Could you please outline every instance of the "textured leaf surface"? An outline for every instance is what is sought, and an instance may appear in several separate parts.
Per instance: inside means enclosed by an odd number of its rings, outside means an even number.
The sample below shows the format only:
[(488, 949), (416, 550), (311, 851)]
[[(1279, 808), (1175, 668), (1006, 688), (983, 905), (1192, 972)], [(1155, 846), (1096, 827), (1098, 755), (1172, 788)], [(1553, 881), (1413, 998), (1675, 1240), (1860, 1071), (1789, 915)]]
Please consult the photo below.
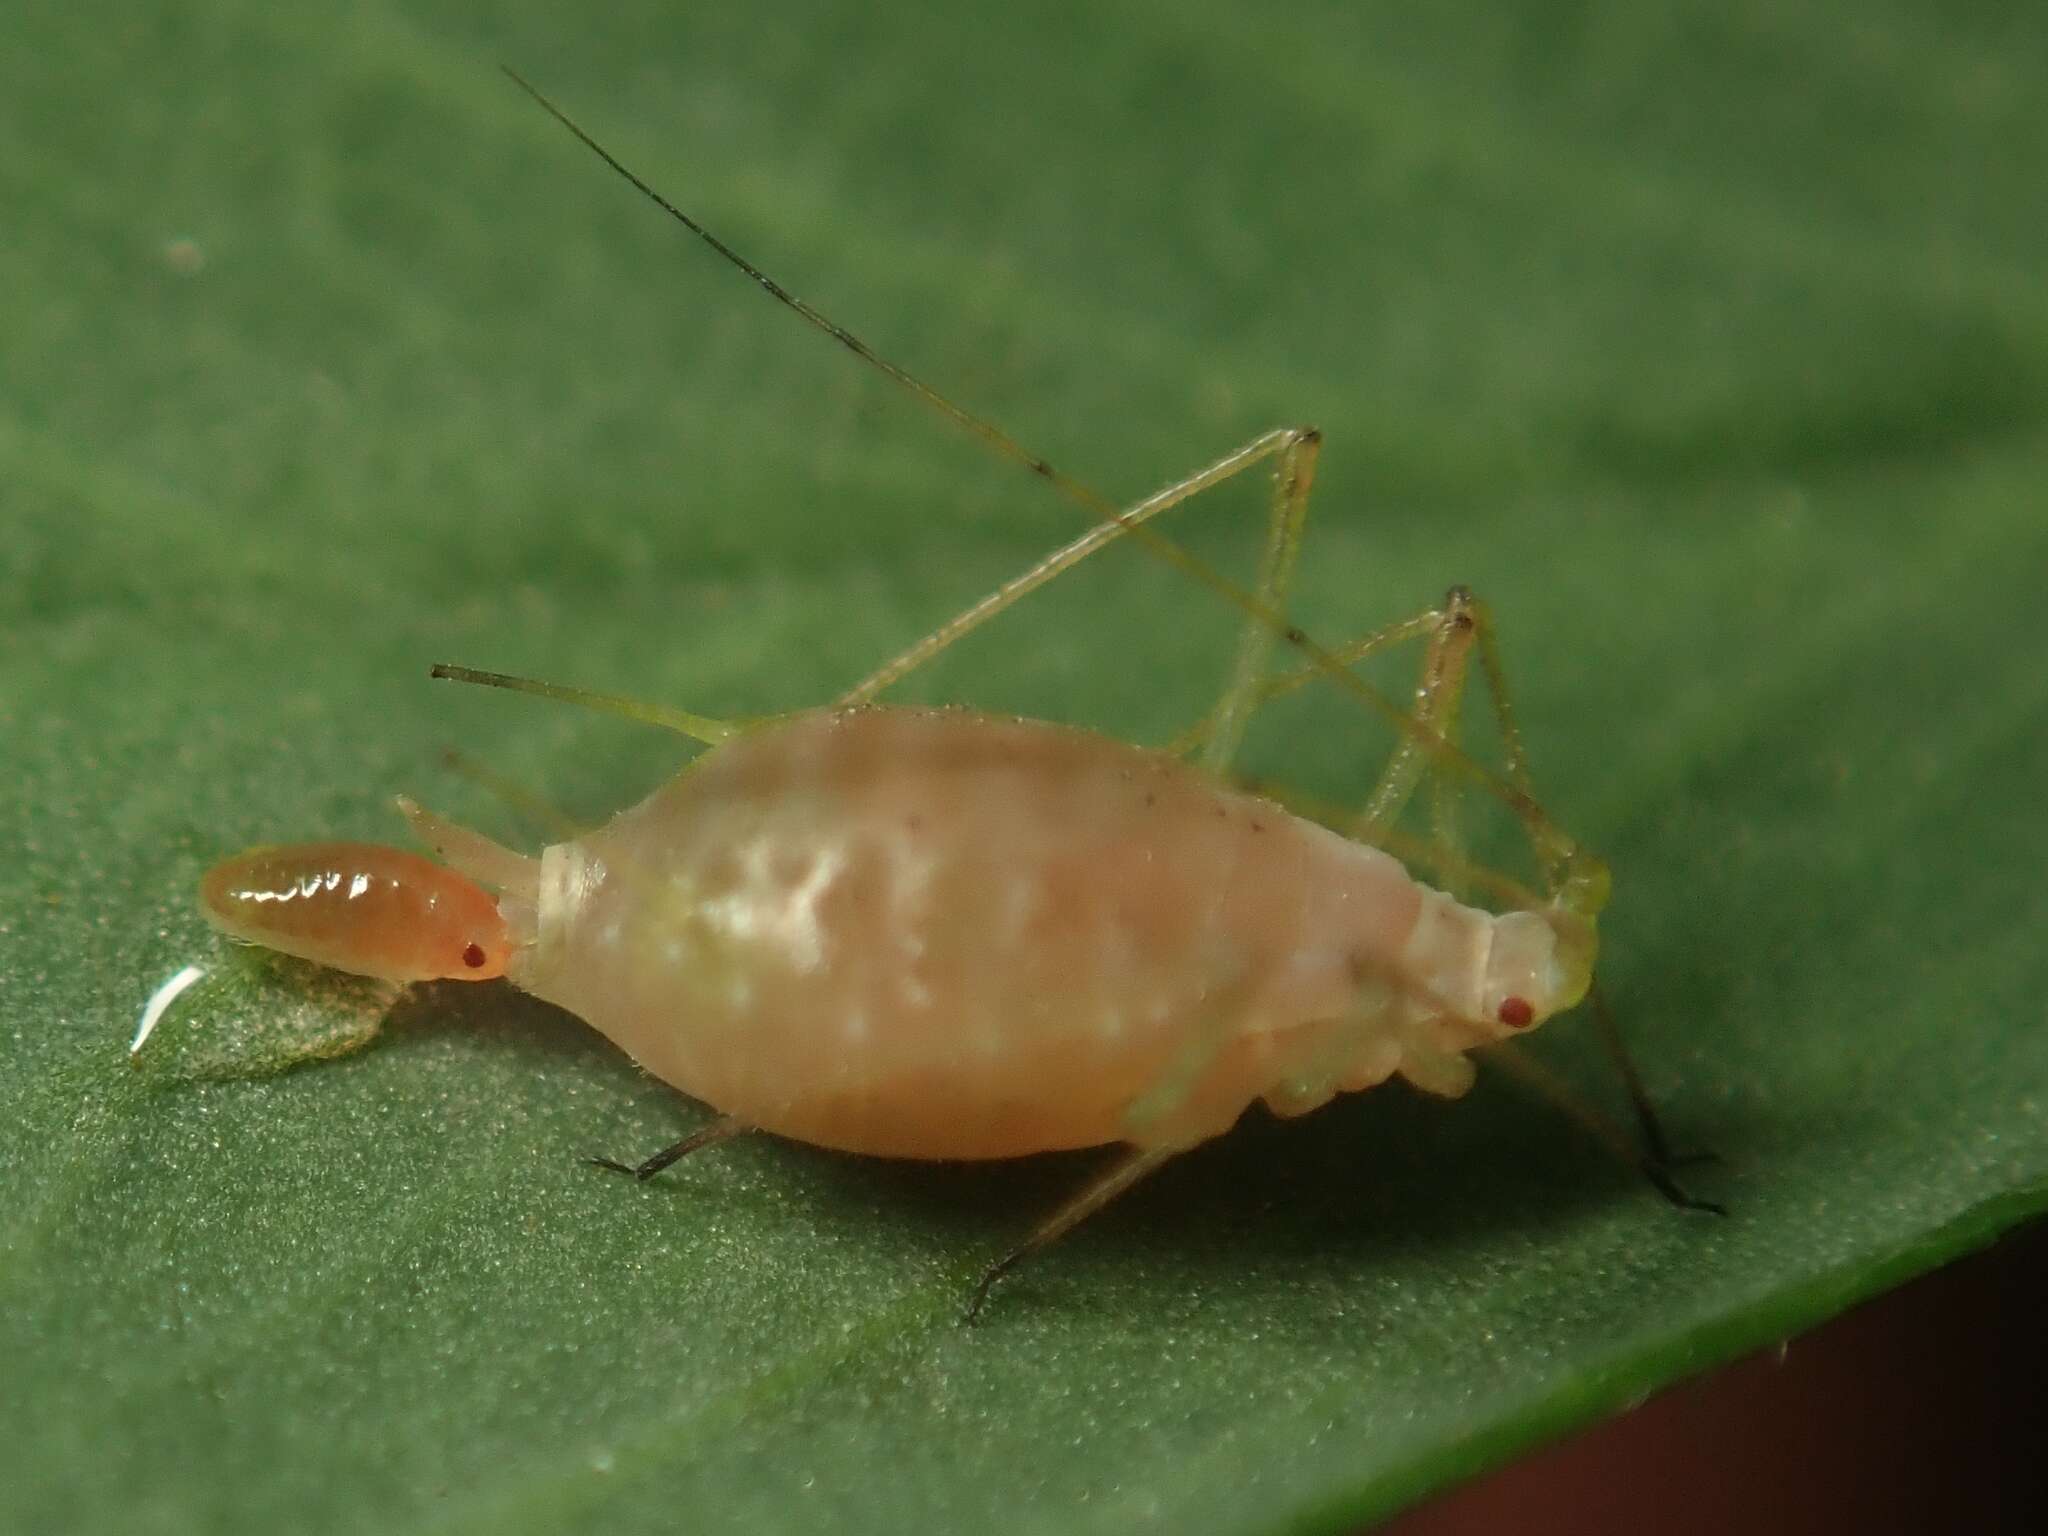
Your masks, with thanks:
[[(0, 1085), (0, 1476), (13, 1529), (479, 1531), (717, 1529), (1338, 1530), (1980, 1243), (2048, 1202), (2048, 1035), (2044, 1026), (2048, 316), (2038, 155), (2042, 21), (2024, 7), (1334, 6), (1281, 19), (1228, 6), (1010, 6), (1004, 21), (843, 8), (617, 6), (589, 30), (556, 6), (189, 4), (104, 17), (24, 0), (0, 60)], [(1087, 1172), (1087, 1159), (931, 1170), (748, 1143), (624, 1189), (578, 1159), (655, 1148), (698, 1115), (563, 1016), (494, 988), (414, 994), (367, 1050), (282, 1075), (224, 1080), (129, 1070), (122, 1055), (144, 997), (212, 945), (188, 893), (222, 850), (301, 835), (394, 837), (400, 789), (514, 835), (514, 820), (441, 762), (450, 744), (591, 817), (660, 780), (673, 745), (601, 717), (426, 683), (429, 661), (457, 659), (735, 713), (815, 702), (1076, 527), (1070, 512), (943, 429), (688, 248), (494, 74), (514, 61), (787, 282), (1084, 477), (1133, 496), (1284, 420), (1329, 432), (1300, 610), (1318, 634), (1356, 633), (1467, 581), (1493, 600), (1545, 793), (1618, 871), (1605, 976), (1676, 1129), (1722, 1152), (1726, 1222), (1676, 1217), (1550, 1114), (1491, 1084), (1448, 1108), (1386, 1089), (1286, 1126), (1259, 1119), (1184, 1160), (1018, 1278), (977, 1332), (952, 1321), (973, 1268)], [(948, 661), (926, 690), (1161, 738), (1203, 704), (1223, 652), (1220, 614), (1136, 558), (1110, 561)], [(1331, 698), (1276, 715), (1257, 760), (1327, 793), (1362, 794), (1387, 743)], [(1538, 1043), (1552, 1065), (1612, 1101), (1597, 1054), (1567, 1019)], [(1190, 519), (1188, 537), (1224, 557), (1256, 502), (1248, 491)]]

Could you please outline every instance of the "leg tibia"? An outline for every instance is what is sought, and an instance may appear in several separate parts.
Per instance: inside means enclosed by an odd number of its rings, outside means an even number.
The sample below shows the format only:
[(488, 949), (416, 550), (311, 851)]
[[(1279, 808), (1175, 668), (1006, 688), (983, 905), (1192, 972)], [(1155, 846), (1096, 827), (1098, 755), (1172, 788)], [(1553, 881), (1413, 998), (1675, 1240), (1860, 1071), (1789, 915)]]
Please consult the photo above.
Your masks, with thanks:
[(1038, 1226), (1023, 1242), (988, 1266), (978, 1281), (962, 1319), (965, 1323), (975, 1322), (997, 1280), (1025, 1259), (1040, 1251), (1185, 1149), (1180, 1147), (1129, 1149)]
[[(1146, 525), (1166, 512), (1277, 454), (1282, 457), (1283, 491), (1289, 479), (1297, 483), (1294, 533), (1275, 554), (1276, 535), (1269, 535), (1267, 558), (1260, 577), (1284, 592), (1312, 470), (1313, 446), (1320, 438), (1311, 428), (1271, 430), (1199, 471), (1102, 520), (952, 618), (877, 669), (839, 699), (842, 704), (867, 703), (1027, 596), (1112, 542), (1129, 535), (1208, 586), (1243, 599), (1249, 595), (1225, 582), (1199, 561)], [(1300, 467), (1305, 450), (1311, 468)], [(1263, 606), (1263, 598), (1249, 598), (1255, 606)]]

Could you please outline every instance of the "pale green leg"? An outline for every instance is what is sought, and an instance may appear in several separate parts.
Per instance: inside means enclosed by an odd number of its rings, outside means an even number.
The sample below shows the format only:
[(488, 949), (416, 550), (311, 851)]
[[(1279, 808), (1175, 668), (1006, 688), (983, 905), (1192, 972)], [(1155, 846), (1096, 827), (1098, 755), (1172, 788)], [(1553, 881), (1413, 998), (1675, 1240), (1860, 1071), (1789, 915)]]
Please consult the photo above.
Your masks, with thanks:
[(1103, 1171), (1036, 1227), (1021, 1243), (988, 1266), (981, 1275), (963, 1315), (963, 1323), (975, 1323), (995, 1282), (1018, 1264), (1046, 1247), (1185, 1149), (1177, 1146), (1127, 1149)]
[(1285, 620), (1287, 603), (1303, 534), (1321, 440), (1320, 432), (1308, 430), (1296, 433), (1282, 446), (1270, 506), (1267, 535), (1254, 591), (1258, 611), (1248, 611), (1241, 626), (1237, 650), (1219, 702), (1209, 718), (1213, 724), (1199, 761), (1206, 770), (1219, 776), (1227, 774), (1241, 744), (1246, 724), (1257, 705), (1277, 634), (1266, 614)]
[[(1270, 431), (1212, 464), (1100, 522), (1006, 582), (883, 665), (839, 698), (842, 705), (867, 703), (1018, 602), (1108, 544), (1139, 531), (1161, 514), (1271, 458), (1279, 457), (1271, 525), (1260, 570), (1260, 608), (1268, 595), (1283, 598), (1298, 547), (1320, 434), (1313, 429), (1282, 428)], [(1247, 614), (1233, 673), (1256, 672), (1272, 639), (1273, 625), (1254, 614)], [(1183, 560), (1205, 575), (1208, 569), (1184, 555)], [(1234, 685), (1225, 695), (1247, 691)]]

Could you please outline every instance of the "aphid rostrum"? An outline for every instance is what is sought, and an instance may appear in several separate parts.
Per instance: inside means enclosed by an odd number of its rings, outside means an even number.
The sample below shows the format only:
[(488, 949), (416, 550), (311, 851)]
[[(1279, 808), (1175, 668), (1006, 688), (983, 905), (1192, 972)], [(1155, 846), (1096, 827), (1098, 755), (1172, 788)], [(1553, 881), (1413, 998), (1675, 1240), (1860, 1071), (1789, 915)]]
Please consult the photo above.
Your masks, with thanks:
[[(974, 1316), (997, 1277), (1186, 1148), (1226, 1131), (1254, 1101), (1291, 1116), (1394, 1077), (1453, 1098), (1473, 1082), (1472, 1052), (1526, 1032), (1588, 995), (1608, 874), (1536, 802), (1506, 695), (1487, 608), (1461, 588), (1427, 611), (1343, 645), (1319, 644), (1285, 615), (1321, 439), (1313, 428), (1278, 429), (1134, 505), (1119, 508), (959, 408), (774, 282), (657, 193), (516, 75), (513, 79), (627, 181), (769, 294), (1089, 513), (1088, 529), (885, 665), (828, 707), (737, 723), (462, 667), (434, 673), (598, 706), (682, 732), (708, 747), (663, 787), (601, 828), (524, 856), (401, 800), (399, 805), (446, 866), (391, 849), (337, 842), (254, 849), (208, 871), (200, 893), (206, 917), (230, 936), (389, 981), (499, 976), (582, 1017), (653, 1074), (715, 1109), (716, 1120), (636, 1166), (600, 1160), (646, 1179), (689, 1152), (755, 1129), (853, 1153), (965, 1160), (1117, 1144), (1125, 1151), (983, 1275), (967, 1310)], [(879, 702), (883, 691), (1027, 594), (1121, 537), (1140, 542), (1238, 610), (1242, 631), (1216, 707), (1167, 750), (1152, 750), (1054, 723)], [(1391, 721), (1399, 744), (1362, 810), (1334, 830), (1232, 780), (1246, 722), (1262, 703), (1313, 682), (1339, 687)], [(1541, 894), (1463, 860), (1444, 817), (1434, 860), (1499, 897), (1499, 913), (1466, 904), (1415, 877), (1395, 855), (1397, 819), (1425, 777), (1497, 795), (1524, 827), (1544, 876)], [(1168, 540), (1152, 521), (1196, 494), (1261, 464), (1274, 475), (1263, 555), (1251, 589), (1236, 586)], [(1460, 702), (1475, 661), (1494, 704), (1506, 764), (1490, 770), (1456, 745)], [(1401, 708), (1358, 675), (1358, 662), (1407, 642), (1421, 644), (1421, 676), (1411, 705)], [(1680, 1204), (1659, 1133), (1637, 1094), (1650, 1144), (1645, 1169)]]

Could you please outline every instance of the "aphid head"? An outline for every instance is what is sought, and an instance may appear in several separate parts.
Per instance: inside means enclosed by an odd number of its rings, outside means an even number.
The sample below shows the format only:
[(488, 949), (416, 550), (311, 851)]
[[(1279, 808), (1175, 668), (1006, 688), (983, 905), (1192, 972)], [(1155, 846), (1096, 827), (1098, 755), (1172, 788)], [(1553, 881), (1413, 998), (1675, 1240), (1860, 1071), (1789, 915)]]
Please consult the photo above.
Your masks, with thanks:
[(1574, 1007), (1590, 989), (1598, 947), (1597, 915), (1608, 894), (1608, 876), (1604, 865), (1589, 856), (1577, 855), (1556, 898), (1542, 910), (1510, 912), (1497, 918), (1482, 999), (1483, 1025), (1496, 1038), (1508, 1038), (1528, 1031), (1549, 1017)]

